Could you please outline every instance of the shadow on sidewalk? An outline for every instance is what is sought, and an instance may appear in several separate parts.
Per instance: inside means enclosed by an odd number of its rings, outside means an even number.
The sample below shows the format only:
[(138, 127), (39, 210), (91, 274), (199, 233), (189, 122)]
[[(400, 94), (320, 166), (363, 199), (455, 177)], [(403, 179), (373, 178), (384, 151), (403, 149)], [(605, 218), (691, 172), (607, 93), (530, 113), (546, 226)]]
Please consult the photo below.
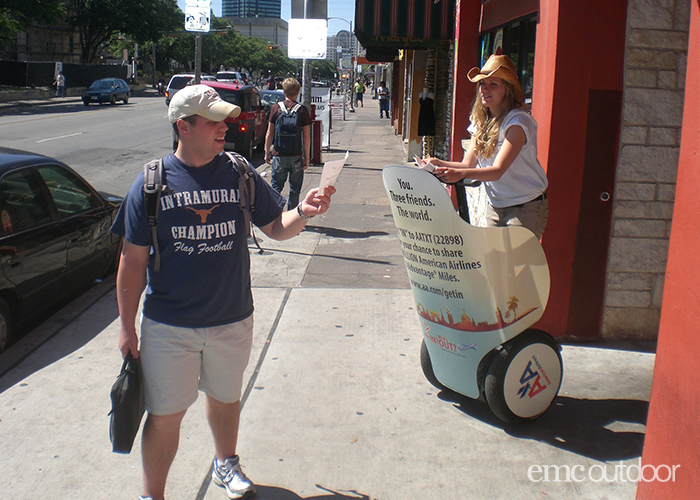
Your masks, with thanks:
[(327, 493), (316, 496), (302, 497), (295, 493), (289, 490), (272, 486), (268, 486), (256, 485), (257, 492), (256, 499), (259, 500), (373, 500), (370, 496), (351, 490), (352, 491), (337, 492), (326, 488), (316, 483), (316, 487)]
[(645, 426), (649, 403), (643, 400), (621, 399), (581, 399), (564, 396), (556, 397), (550, 408), (540, 417), (528, 423), (520, 425), (511, 425), (503, 422), (494, 415), (486, 404), (447, 390), (438, 393), (438, 397), (442, 400), (454, 403), (454, 407), (462, 411), (467, 415), (504, 430), (508, 434), (514, 437), (535, 440), (583, 456), (600, 461), (616, 461), (627, 460), (641, 456), (645, 435), (643, 431), (632, 430)]
[(385, 231), (352, 231), (331, 227), (310, 225), (305, 228), (306, 230), (323, 234), (329, 237), (355, 239), (363, 239), (378, 236), (387, 236), (389, 233)]
[[(115, 296), (99, 309), (93, 307), (110, 294), (115, 295), (114, 274), (101, 285), (94, 286), (80, 295), (67, 296), (57, 307), (63, 307), (53, 314), (49, 312), (33, 319), (20, 333), (26, 333), (26, 337), (21, 338), (4, 353), (0, 359), (0, 394), (35, 373), (80, 349), (101, 333), (119, 317)], [(83, 321), (83, 314), (90, 312), (97, 313)]]

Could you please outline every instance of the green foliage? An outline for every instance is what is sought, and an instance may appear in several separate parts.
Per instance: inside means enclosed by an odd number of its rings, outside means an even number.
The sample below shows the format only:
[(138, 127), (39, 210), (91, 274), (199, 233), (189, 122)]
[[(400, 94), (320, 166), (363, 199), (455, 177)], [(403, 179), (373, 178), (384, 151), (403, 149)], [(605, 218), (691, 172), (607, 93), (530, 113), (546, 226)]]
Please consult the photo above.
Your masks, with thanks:
[[(265, 75), (269, 73), (284, 76), (298, 73), (300, 69), (300, 62), (288, 58), (285, 51), (280, 48), (269, 49), (269, 42), (258, 38), (245, 36), (240, 34), (230, 27), (228, 21), (222, 18), (217, 18), (211, 13), (211, 31), (202, 35), (202, 72), (215, 74), (222, 65), (225, 69), (236, 70), (244, 68), (251, 71), (260, 69)], [(163, 73), (166, 71), (170, 60), (176, 61), (185, 68), (189, 68), (189, 62), (195, 59), (195, 33), (179, 32), (164, 36), (159, 39), (157, 46), (157, 69)]]
[(313, 79), (323, 80), (330, 79), (334, 79), (336, 71), (337, 71), (335, 63), (329, 60), (326, 59), (322, 60), (314, 60), (311, 62)]
[(0, 6), (0, 38), (5, 38), (20, 30), (25, 30), (30, 27), (33, 21), (45, 23), (50, 23), (54, 22), (66, 13), (65, 5), (62, 0), (3, 0)]
[(158, 38), (161, 32), (175, 29), (183, 23), (184, 15), (177, 5), (176, 0), (70, 0), (73, 14), (67, 20), (80, 33), (81, 57), (82, 61), (86, 63), (96, 61), (98, 53), (103, 46), (107, 45), (111, 37), (120, 33), (138, 43), (142, 43)]

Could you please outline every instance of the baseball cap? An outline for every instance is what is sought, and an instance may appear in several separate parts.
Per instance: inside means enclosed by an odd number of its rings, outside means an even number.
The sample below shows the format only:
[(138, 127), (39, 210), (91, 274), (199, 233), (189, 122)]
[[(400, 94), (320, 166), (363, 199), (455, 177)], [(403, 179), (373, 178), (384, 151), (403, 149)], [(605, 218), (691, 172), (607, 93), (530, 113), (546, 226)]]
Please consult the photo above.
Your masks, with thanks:
[(168, 118), (171, 123), (175, 123), (178, 119), (182, 119), (194, 115), (199, 115), (207, 119), (214, 121), (223, 121), (226, 117), (236, 118), (241, 112), (240, 107), (221, 99), (215, 89), (206, 85), (199, 84), (185, 87), (176, 93), (170, 102), (168, 112)]

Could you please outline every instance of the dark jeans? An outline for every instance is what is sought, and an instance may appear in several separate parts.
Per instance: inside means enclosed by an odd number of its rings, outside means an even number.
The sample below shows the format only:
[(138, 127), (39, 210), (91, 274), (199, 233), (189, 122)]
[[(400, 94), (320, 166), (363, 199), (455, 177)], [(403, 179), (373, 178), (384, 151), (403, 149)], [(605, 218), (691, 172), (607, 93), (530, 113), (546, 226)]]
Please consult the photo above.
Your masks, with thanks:
[(280, 194), (287, 180), (287, 176), (289, 176), (290, 189), (289, 191), (288, 210), (294, 209), (298, 205), (300, 193), (303, 181), (303, 177), (304, 173), (303, 169), (302, 156), (273, 156), (271, 164), (271, 186)]
[(380, 119), (383, 115), (383, 113), (386, 113), (386, 117), (389, 118), (389, 103), (388, 99), (380, 99)]

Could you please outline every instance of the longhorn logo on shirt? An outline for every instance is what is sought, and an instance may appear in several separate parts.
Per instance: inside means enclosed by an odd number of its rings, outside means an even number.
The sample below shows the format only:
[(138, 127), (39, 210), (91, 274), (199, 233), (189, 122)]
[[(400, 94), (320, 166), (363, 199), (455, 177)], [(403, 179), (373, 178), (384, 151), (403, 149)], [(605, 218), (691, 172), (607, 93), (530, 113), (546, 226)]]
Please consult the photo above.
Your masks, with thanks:
[(198, 210), (190, 207), (186, 207), (186, 208), (195, 212), (200, 218), (202, 224), (206, 223), (207, 217), (211, 214), (213, 210), (219, 206), (219, 204), (215, 205), (209, 209), (202, 209)]

